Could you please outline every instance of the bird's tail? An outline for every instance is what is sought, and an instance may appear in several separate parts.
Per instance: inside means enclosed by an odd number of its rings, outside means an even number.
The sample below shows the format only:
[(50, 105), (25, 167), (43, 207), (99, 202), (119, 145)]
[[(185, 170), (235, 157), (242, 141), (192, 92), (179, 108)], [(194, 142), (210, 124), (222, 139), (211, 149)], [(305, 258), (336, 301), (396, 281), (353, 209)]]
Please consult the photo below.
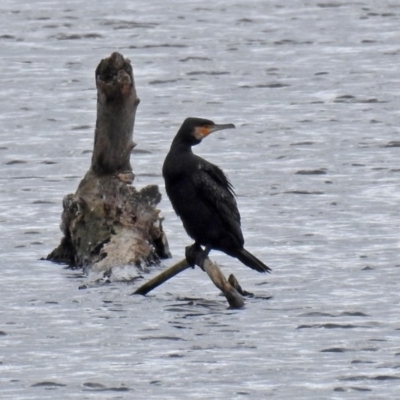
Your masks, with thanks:
[(235, 255), (237, 259), (239, 259), (242, 263), (251, 268), (257, 271), (262, 273), (266, 272), (270, 273), (271, 269), (261, 261), (245, 249), (243, 248), (239, 250), (238, 250)]

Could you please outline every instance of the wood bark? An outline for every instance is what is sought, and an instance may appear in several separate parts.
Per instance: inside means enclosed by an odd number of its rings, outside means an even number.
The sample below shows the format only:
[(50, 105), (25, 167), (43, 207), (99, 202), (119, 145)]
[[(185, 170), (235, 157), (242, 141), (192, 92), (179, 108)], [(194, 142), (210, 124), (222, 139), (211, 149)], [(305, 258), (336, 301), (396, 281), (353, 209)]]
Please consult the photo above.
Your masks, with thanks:
[(63, 201), (63, 207), (61, 229), (64, 235), (59, 246), (47, 256), (48, 260), (65, 263), (72, 267), (84, 267), (100, 273), (109, 272), (113, 267), (131, 264), (139, 266), (158, 264), (160, 259), (170, 257), (167, 240), (163, 231), (159, 211), (156, 206), (162, 198), (156, 185), (147, 186), (139, 191), (132, 186), (134, 176), (130, 162), (131, 151), (135, 145), (132, 141), (136, 110), (140, 101), (136, 93), (132, 68), (129, 60), (116, 52), (101, 61), (96, 70), (97, 102), (97, 115), (93, 155), (90, 168), (80, 183), (75, 194), (68, 194)]

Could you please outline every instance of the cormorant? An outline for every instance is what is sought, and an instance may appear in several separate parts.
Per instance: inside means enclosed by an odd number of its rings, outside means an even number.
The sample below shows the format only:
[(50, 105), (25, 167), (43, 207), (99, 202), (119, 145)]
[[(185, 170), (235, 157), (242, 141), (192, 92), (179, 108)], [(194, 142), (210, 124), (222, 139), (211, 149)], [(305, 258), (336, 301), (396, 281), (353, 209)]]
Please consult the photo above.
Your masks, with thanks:
[(212, 249), (218, 250), (238, 259), (247, 266), (259, 272), (269, 272), (270, 268), (246, 250), (240, 224), (240, 216), (235, 198), (233, 187), (224, 172), (217, 166), (192, 153), (192, 146), (199, 144), (203, 138), (213, 132), (224, 129), (236, 128), (233, 124), (217, 125), (211, 120), (196, 118), (186, 118), (173, 140), (170, 150), (163, 164), (163, 174), (166, 190), (176, 214), (181, 218), (184, 227), (189, 236), (195, 240), (194, 246), (205, 246), (205, 256)]

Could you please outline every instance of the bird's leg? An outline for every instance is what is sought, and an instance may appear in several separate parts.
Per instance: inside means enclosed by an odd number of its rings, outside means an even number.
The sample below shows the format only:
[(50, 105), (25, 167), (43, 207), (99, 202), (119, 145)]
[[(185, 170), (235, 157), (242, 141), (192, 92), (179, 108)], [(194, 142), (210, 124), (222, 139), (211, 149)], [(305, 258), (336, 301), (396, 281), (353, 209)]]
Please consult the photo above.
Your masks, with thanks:
[(196, 264), (199, 265), (202, 270), (205, 271), (204, 266), (204, 264), (206, 260), (208, 257), (209, 252), (211, 251), (211, 247), (210, 246), (206, 246), (204, 250), (203, 250), (200, 245), (199, 247), (201, 250), (196, 255)]
[(206, 246), (204, 250), (201, 255), (200, 264), (199, 264), (203, 270), (204, 272), (204, 263), (205, 261), (208, 257), (209, 253), (211, 250), (212, 249), (211, 246), (207, 245)]
[(209, 252), (211, 251), (211, 247), (210, 246), (206, 246), (205, 251), (198, 242), (195, 242), (194, 244), (185, 248), (185, 256), (188, 263), (193, 268), (197, 265), (201, 267), (202, 270), (204, 271), (203, 265), (208, 256)]
[(185, 257), (189, 265), (193, 268), (195, 268), (199, 255), (199, 253), (203, 253), (203, 249), (199, 243), (195, 242), (194, 244), (185, 248)]

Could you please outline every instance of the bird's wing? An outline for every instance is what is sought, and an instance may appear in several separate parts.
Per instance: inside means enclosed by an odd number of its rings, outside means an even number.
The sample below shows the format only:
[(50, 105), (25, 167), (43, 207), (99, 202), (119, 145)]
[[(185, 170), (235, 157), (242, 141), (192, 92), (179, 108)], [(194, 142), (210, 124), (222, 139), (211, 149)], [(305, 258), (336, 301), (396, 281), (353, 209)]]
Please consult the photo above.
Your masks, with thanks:
[(232, 230), (236, 237), (242, 238), (242, 235), (240, 225), (240, 216), (235, 198), (235, 194), (232, 186), (227, 177), (221, 169), (213, 164), (209, 163), (201, 163), (198, 167), (197, 171), (193, 175), (193, 183), (196, 188), (197, 196), (203, 200), (207, 205), (211, 209), (223, 220), (227, 228)]

